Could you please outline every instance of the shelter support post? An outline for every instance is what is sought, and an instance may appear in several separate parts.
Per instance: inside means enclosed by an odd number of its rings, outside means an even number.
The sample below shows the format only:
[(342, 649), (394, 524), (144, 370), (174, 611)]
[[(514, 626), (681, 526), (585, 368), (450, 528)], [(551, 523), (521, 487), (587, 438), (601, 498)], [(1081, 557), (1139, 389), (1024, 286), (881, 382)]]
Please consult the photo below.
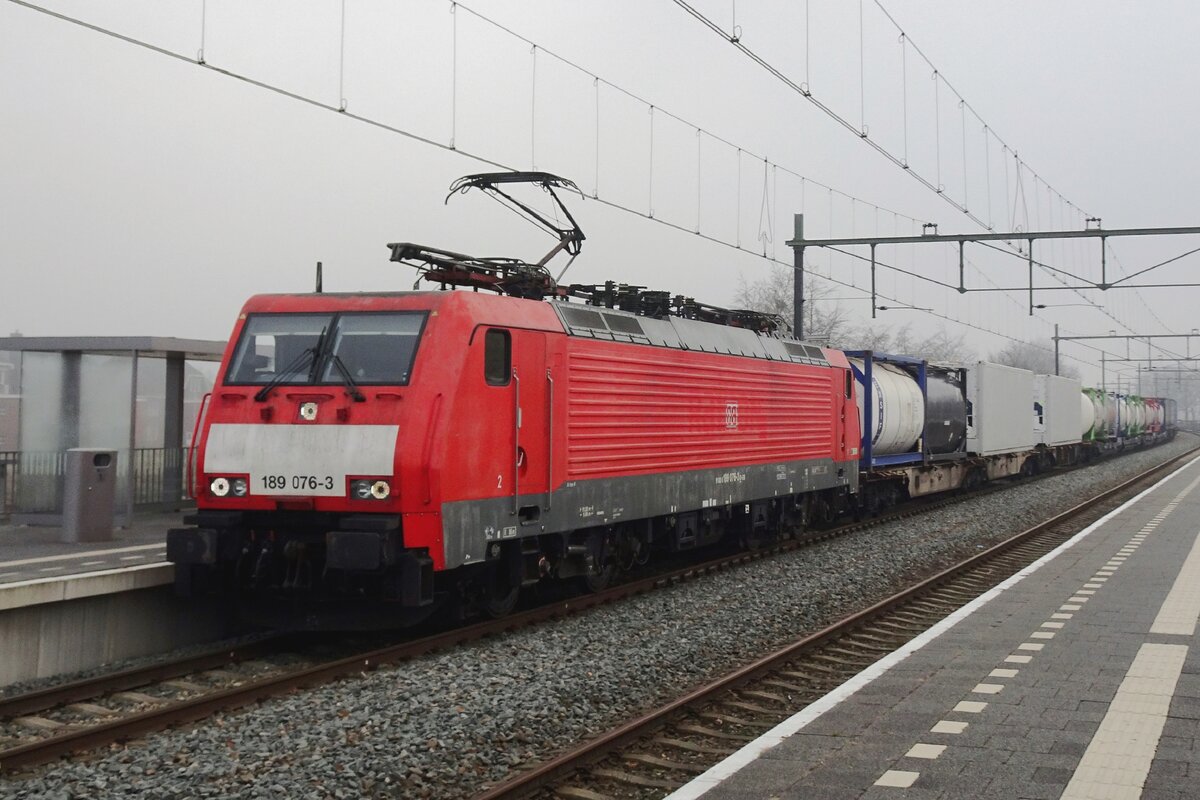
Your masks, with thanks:
[(177, 502), (182, 498), (183, 486), (182, 472), (187, 453), (183, 451), (185, 360), (182, 353), (169, 353), (166, 357), (163, 444), (165, 449), (162, 479), (162, 500), (168, 502)]
[(135, 493), (135, 461), (137, 410), (137, 395), (139, 364), (139, 353), (136, 349), (130, 351), (130, 388), (129, 411), (128, 454), (125, 460), (126, 484), (126, 510), (125, 527), (132, 528)]

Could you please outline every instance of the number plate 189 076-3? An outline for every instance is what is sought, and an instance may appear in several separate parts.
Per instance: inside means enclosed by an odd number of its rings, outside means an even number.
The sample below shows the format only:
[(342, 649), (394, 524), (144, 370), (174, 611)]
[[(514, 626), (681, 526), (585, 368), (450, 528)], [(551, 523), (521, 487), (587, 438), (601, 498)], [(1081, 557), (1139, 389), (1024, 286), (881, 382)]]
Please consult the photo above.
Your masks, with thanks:
[(326, 474), (295, 474), (275, 473), (251, 475), (250, 493), (260, 495), (292, 495), (341, 496), (345, 494), (345, 478)]

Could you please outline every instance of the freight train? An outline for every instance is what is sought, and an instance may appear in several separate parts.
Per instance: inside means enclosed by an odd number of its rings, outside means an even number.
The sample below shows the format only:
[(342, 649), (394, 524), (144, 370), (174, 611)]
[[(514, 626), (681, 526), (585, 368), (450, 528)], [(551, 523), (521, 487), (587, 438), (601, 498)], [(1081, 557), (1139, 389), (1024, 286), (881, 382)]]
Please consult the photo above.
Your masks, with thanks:
[[(406, 243), (390, 245), (392, 260), (412, 265), (442, 290), (352, 294), (311, 293), (251, 297), (237, 319), (213, 390), (198, 416), (188, 480), (198, 511), (168, 535), (168, 559), (176, 564), (176, 587), (184, 594), (220, 595), (252, 620), (289, 628), (367, 628), (411, 625), (441, 608), (497, 616), (512, 611), (523, 586), (565, 580), (596, 591), (623, 571), (659, 555), (731, 541), (748, 547), (848, 513), (871, 513), (900, 500), (1084, 459), (1096, 452), (1165, 438), (1171, 431), (1170, 402), (1080, 392), (1078, 382), (984, 363), (943, 367), (918, 358), (831, 349), (796, 340), (781, 319), (755, 312), (726, 310), (640, 287), (560, 285), (544, 266), (559, 251), (576, 256), (584, 236), (555, 192), (573, 185), (546, 172), (469, 175), (452, 189), (479, 188), (512, 203), (559, 236), (559, 242), (541, 262), (482, 258)], [(563, 227), (510, 195), (509, 184), (531, 182), (550, 195), (570, 224)]]

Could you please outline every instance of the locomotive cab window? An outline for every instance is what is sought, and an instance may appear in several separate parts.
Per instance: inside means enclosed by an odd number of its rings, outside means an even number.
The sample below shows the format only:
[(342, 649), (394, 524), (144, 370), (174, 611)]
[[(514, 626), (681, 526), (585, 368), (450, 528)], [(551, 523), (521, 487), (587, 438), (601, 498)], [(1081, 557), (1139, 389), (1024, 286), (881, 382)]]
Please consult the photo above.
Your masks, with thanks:
[(417, 344), (424, 322), (424, 314), (399, 312), (395, 313), (365, 313), (340, 315), (334, 336), (328, 347), (320, 379), (320, 383), (336, 383), (344, 370), (357, 384), (373, 385), (403, 385), (408, 383)]
[(225, 379), (226, 385), (325, 385), (342, 383), (347, 375), (357, 385), (407, 385), (426, 316), (424, 312), (356, 312), (311, 314), (276, 313), (250, 314), (245, 324)]
[(511, 374), (511, 338), (508, 330), (490, 329), (486, 333), (484, 339), (484, 376), (488, 385), (499, 386), (508, 385)]
[(241, 334), (237, 350), (226, 378), (226, 384), (265, 384), (283, 375), (298, 382), (306, 382), (314, 364), (317, 342), (332, 323), (332, 314), (265, 314), (249, 316)]

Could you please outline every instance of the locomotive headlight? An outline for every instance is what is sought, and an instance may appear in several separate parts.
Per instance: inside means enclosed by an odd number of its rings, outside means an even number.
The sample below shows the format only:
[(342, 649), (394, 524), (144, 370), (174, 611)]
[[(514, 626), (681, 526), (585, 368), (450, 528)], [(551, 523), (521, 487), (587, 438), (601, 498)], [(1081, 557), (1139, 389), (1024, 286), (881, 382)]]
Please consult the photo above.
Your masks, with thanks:
[(248, 491), (248, 484), (246, 478), (235, 478), (230, 481), (230, 484), (232, 494), (237, 497), (244, 497)]
[(375, 500), (379, 501), (386, 500), (391, 494), (391, 487), (388, 481), (379, 479), (355, 479), (350, 481), (350, 498), (358, 500)]
[(230, 492), (230, 483), (225, 477), (217, 477), (210, 482), (210, 490), (212, 494), (218, 497), (225, 497)]

